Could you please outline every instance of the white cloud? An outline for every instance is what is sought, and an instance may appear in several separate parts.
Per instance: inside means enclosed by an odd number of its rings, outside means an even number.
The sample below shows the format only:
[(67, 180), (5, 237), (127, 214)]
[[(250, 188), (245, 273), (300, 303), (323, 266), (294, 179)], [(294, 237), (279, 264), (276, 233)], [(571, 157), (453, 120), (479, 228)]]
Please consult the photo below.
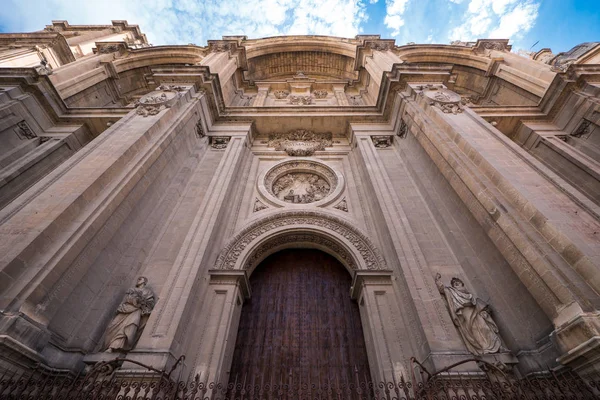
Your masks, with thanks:
[(398, 36), (400, 32), (400, 28), (404, 25), (405, 21), (404, 21), (403, 17), (406, 7), (409, 0), (386, 0), (386, 15), (384, 19), (384, 22), (387, 27), (392, 30), (392, 36)]
[[(473, 41), (479, 38), (496, 38), (513, 39), (520, 38), (534, 26), (538, 14), (539, 4), (533, 0), (471, 0), (468, 5), (466, 12), (459, 25), (450, 29), (449, 38), (451, 40)], [(448, 0), (456, 4), (457, 0)]]
[(153, 44), (185, 44), (190, 42), (202, 45), (209, 39), (220, 39), (222, 35), (244, 34), (252, 38), (290, 34), (315, 34), (352, 37), (360, 32), (360, 24), (367, 20), (364, 0), (305, 0), (300, 2), (296, 0), (246, 0), (242, 2), (237, 0), (146, 0), (142, 3), (118, 0), (87, 1), (61, 0), (2, 0), (4, 4), (0, 9), (0, 19), (8, 31), (29, 31), (40, 30), (53, 19), (66, 19), (72, 24), (110, 24), (111, 19), (126, 19), (131, 24), (138, 24)]
[(498, 26), (488, 34), (490, 38), (511, 38), (516, 36), (520, 33), (529, 31), (533, 26), (538, 14), (539, 4), (533, 3), (525, 3), (523, 4), (519, 4), (513, 9), (502, 16)]

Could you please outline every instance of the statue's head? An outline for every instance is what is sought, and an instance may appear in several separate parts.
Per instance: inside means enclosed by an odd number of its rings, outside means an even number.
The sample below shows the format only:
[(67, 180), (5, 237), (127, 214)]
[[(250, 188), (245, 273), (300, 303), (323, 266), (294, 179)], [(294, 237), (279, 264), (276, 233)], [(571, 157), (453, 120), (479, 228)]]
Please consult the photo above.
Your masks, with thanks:
[(136, 287), (141, 287), (145, 286), (148, 282), (148, 279), (146, 277), (142, 276), (139, 276), (137, 280)]
[(451, 286), (456, 288), (460, 288), (464, 287), (464, 284), (462, 280), (458, 278), (454, 277), (451, 280)]

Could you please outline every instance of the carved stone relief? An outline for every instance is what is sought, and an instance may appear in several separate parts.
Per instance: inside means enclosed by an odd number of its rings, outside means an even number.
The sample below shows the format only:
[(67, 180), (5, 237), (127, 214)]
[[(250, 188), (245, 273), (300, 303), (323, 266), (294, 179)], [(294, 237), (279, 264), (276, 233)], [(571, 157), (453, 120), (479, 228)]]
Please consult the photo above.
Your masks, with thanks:
[(320, 235), (312, 233), (294, 233), (285, 235), (278, 236), (260, 245), (250, 256), (245, 264), (244, 269), (248, 270), (252, 270), (275, 249), (278, 249), (289, 244), (295, 245), (299, 244), (308, 243), (314, 244), (320, 247), (324, 247), (331, 251), (336, 256), (340, 258), (350, 269), (354, 270), (358, 269), (350, 253), (344, 248), (334, 241)]
[(201, 119), (199, 119), (196, 124), (195, 126), (195, 130), (196, 134), (199, 138), (204, 138), (205, 136), (205, 134)]
[(275, 90), (274, 92), (273, 90), (273, 95), (278, 99), (284, 99), (288, 97), (289, 93), (288, 91), (284, 90)]
[(309, 156), (313, 155), (315, 151), (321, 151), (328, 147), (332, 146), (332, 133), (316, 133), (312, 131), (300, 129), (300, 130), (291, 131), (286, 133), (273, 134), (269, 135), (268, 146), (280, 151), (282, 150), (291, 156)]
[(160, 85), (156, 90), (143, 96), (135, 103), (136, 107), (136, 114), (146, 117), (153, 115), (157, 115), (161, 111), (172, 106), (180, 95), (180, 92), (186, 90), (184, 87), (172, 85)]
[(392, 142), (392, 136), (386, 135), (379, 135), (375, 136), (371, 136), (371, 139), (375, 147), (380, 148), (386, 148), (391, 146)]
[[(332, 233), (348, 242), (361, 257), (365, 269), (372, 270), (387, 270), (387, 265), (377, 249), (372, 243), (369, 238), (361, 233), (348, 222), (340, 218), (319, 211), (284, 211), (254, 222), (245, 228), (230, 241), (220, 254), (215, 264), (215, 269), (234, 269), (240, 256), (249, 245), (260, 237), (268, 236), (270, 232), (282, 228), (298, 226), (311, 227), (315, 229), (322, 229)], [(244, 262), (243, 268), (248, 265)]]
[(587, 120), (584, 119), (583, 121), (578, 127), (575, 132), (574, 132), (570, 135), (579, 138), (590, 133), (591, 131), (591, 121)]
[(472, 294), (467, 291), (461, 279), (455, 277), (451, 279), (450, 286), (445, 286), (442, 282), (439, 272), (435, 277), (436, 284), (440, 293), (445, 298), (449, 313), (463, 340), (467, 348), (472, 354), (479, 355), (495, 353), (505, 350), (502, 346), (498, 328), (491, 316), (491, 311), (488, 304), (477, 298)]
[(255, 200), (253, 208), (253, 212), (256, 212), (261, 211), (265, 209), (266, 209), (270, 208), (267, 206), (257, 198), (255, 198)]
[(274, 195), (281, 200), (289, 203), (302, 204), (315, 202), (323, 199), (329, 194), (330, 186), (328, 182), (319, 175), (311, 173), (299, 172), (301, 173), (289, 173), (277, 179), (273, 184), (272, 190)]
[(397, 135), (398, 136), (401, 138), (406, 138), (408, 132), (408, 128), (406, 122), (403, 120), (401, 120), (399, 129)]
[(225, 149), (230, 141), (231, 137), (227, 136), (212, 136), (211, 139), (210, 144), (211, 142), (211, 147), (215, 149)]
[[(313, 161), (304, 160), (302, 161), (290, 161), (282, 163), (269, 170), (265, 176), (264, 185), (267, 191), (272, 195), (281, 200), (291, 203), (306, 203), (318, 201), (335, 189), (338, 183), (338, 179), (335, 173), (331, 169), (324, 165)], [(306, 195), (306, 201), (293, 201), (297, 195), (301, 199), (302, 195)], [(285, 196), (293, 196), (288, 199), (284, 199)], [(291, 189), (294, 193), (288, 193)]]
[(315, 98), (319, 99), (323, 99), (327, 97), (328, 93), (328, 91), (326, 90), (316, 90), (312, 93)]
[(232, 44), (228, 42), (211, 42), (209, 47), (209, 51), (211, 52), (215, 52), (219, 53), (220, 52), (224, 52), (228, 51), (232, 48)]
[(425, 96), (428, 100), (429, 104), (442, 110), (442, 112), (455, 115), (463, 112), (461, 96), (454, 92), (447, 89), (431, 85), (422, 87), (421, 95)]
[(294, 105), (309, 105), (313, 103), (313, 97), (309, 95), (305, 96), (302, 96), (293, 95), (289, 96), (289, 104)]
[(21, 121), (16, 124), (16, 132), (20, 139), (24, 140), (27, 139), (33, 139), (37, 137), (37, 135), (33, 132), (29, 126), (26, 121)]
[(347, 203), (345, 197), (342, 201), (335, 206), (333, 207), (336, 209), (346, 212), (348, 212), (348, 208)]
[(385, 51), (390, 50), (393, 46), (393, 42), (381, 41), (369, 41), (371, 42), (367, 42), (367, 47), (370, 49), (378, 51)]
[(499, 51), (511, 51), (512, 46), (508, 44), (508, 39), (479, 39), (473, 48), (473, 51), (477, 53), (485, 53), (487, 56), (492, 50)]
[(108, 326), (105, 335), (104, 346), (105, 352), (125, 352), (133, 349), (145, 326), (150, 314), (154, 307), (155, 303), (155, 296), (152, 290), (146, 287), (148, 280), (146, 277), (139, 277), (136, 286), (127, 290), (126, 294), (124, 299), (117, 309), (116, 314)]

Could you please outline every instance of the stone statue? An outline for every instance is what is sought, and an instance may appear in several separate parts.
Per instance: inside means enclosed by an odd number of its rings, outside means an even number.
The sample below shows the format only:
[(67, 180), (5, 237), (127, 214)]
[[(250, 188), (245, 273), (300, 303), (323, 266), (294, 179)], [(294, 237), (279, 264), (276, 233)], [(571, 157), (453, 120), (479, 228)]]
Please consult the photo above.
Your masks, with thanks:
[(500, 338), (498, 328), (491, 316), (489, 306), (480, 299), (477, 298), (466, 290), (462, 281), (454, 276), (451, 281), (451, 286), (445, 286), (441, 281), (441, 276), (438, 272), (435, 277), (436, 284), (441, 294), (445, 297), (450, 314), (453, 321), (461, 335), (468, 350), (475, 355), (480, 355), (492, 353), (496, 353), (503, 349)]
[(148, 279), (142, 276), (138, 278), (136, 286), (127, 290), (124, 300), (117, 309), (117, 313), (110, 323), (106, 331), (104, 344), (105, 352), (109, 353), (115, 351), (125, 352), (131, 350), (135, 345), (140, 336), (142, 331), (155, 304), (155, 298), (154, 293), (150, 289), (146, 287)]

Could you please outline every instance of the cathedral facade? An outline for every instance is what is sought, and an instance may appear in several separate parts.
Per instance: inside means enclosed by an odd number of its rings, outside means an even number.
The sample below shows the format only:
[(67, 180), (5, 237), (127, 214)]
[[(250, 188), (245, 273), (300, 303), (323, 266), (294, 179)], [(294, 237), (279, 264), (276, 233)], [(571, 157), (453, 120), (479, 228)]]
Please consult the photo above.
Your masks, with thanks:
[[(584, 43), (565, 53), (515, 54), (506, 40), (486, 39), (442, 45), (398, 44), (375, 35), (359, 35), (352, 39), (318, 36), (251, 38), (229, 35), (206, 45), (150, 46), (138, 27), (121, 20), (101, 26), (73, 25), (57, 20), (40, 32), (0, 35), (0, 367), (28, 369), (37, 366), (74, 373), (88, 364), (120, 356), (166, 371), (184, 354), (181, 373), (227, 383), (235, 375), (257, 371), (253, 380), (282, 371), (324, 371), (354, 369), (376, 381), (410, 375), (413, 359), (435, 372), (470, 358), (526, 374), (546, 368), (567, 367), (583, 376), (598, 373), (600, 362), (600, 43)], [(478, 372), (476, 363), (463, 363), (457, 372)]]

